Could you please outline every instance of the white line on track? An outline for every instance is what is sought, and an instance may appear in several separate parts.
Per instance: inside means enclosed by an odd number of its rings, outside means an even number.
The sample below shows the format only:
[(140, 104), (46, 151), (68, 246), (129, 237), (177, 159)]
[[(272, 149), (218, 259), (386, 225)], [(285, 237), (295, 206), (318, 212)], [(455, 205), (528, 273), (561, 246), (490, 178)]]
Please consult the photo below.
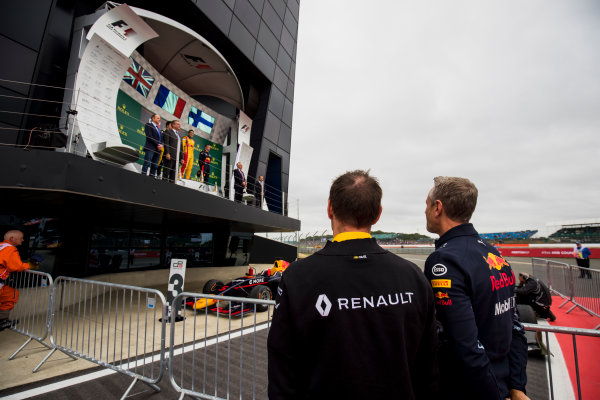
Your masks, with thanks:
[[(100, 371), (57, 382), (21, 392), (2, 398), (8, 400), (17, 400), (24, 399), (44, 394), (61, 389), (107, 376), (118, 372), (110, 369)], [(268, 328), (269, 323), (265, 323), (232, 333), (227, 333), (220, 336), (181, 348), (175, 350), (173, 355), (176, 356), (197, 349), (223, 342)], [(122, 369), (129, 369), (142, 365), (160, 361), (160, 355), (155, 355), (136, 362), (131, 362)], [(164, 375), (162, 379), (168, 379)]]
[[(550, 358), (552, 373), (552, 379), (554, 395), (554, 399), (569, 400), (575, 400), (575, 395), (568, 368), (559, 343), (554, 333), (549, 333), (548, 337), (550, 342), (549, 346), (550, 354), (546, 356)], [(538, 324), (543, 325), (550, 325), (546, 320), (538, 319)], [(550, 393), (550, 380), (548, 380), (548, 393)], [(546, 370), (547, 376), (549, 372), (546, 363)], [(541, 334), (545, 336), (545, 332)]]

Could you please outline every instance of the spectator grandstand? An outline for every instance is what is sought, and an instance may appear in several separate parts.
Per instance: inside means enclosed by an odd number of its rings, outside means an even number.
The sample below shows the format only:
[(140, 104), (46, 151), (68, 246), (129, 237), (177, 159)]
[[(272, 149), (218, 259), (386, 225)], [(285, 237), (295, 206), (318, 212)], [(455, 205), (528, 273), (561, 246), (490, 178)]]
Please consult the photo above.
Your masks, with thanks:
[(522, 231), (513, 231), (507, 232), (489, 233), (485, 233), (479, 234), (482, 238), (489, 241), (508, 240), (521, 240), (530, 239), (534, 234), (538, 232), (537, 230), (526, 230)]
[(593, 225), (589, 226), (569, 227), (564, 227), (549, 236), (549, 239), (552, 239), (560, 241), (565, 241), (574, 242), (578, 240), (587, 243), (596, 243), (600, 242), (600, 225)]

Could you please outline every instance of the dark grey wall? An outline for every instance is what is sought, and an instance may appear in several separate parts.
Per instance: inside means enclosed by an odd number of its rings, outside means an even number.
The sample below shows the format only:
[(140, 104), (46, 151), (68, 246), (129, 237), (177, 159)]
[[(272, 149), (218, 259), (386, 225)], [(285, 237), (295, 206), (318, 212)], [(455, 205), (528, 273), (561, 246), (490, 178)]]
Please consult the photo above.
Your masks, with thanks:
[(282, 158), (282, 169), (281, 188), (284, 192), (288, 190), (291, 143), (294, 87), (296, 59), (296, 49), (299, 13), (299, 1), (295, 0), (196, 0), (197, 6), (231, 41), (258, 69), (267, 79), (270, 84), (259, 89), (259, 99), (252, 130), (251, 145), (254, 149), (249, 175), (254, 176), (265, 175), (270, 152)]
[[(3, 21), (0, 25), (0, 45), (5, 59), (0, 65), (0, 79), (18, 81), (58, 87), (64, 87), (72, 22), (75, 11), (75, 0), (21, 0), (17, 2), (4, 1), (0, 3), (0, 13)], [(13, 97), (0, 97), (0, 128), (0, 143), (25, 143), (30, 129), (34, 127), (52, 129), (59, 125), (61, 104), (49, 101), (61, 102), (64, 90), (0, 81), (0, 94)], [(43, 99), (47, 101), (25, 100), (28, 99)], [(26, 99), (18, 99), (14, 97), (22, 97)]]

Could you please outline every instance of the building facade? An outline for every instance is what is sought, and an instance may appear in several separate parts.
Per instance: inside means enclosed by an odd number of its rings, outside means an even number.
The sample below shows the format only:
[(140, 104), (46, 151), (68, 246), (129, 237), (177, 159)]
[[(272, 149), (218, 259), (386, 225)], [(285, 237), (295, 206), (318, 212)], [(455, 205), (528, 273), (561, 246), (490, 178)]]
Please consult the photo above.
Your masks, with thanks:
[[(204, 107), (232, 125), (228, 135), (226, 123), (219, 137), (197, 131), (220, 147), (223, 181), (217, 195), (143, 177), (135, 170), (97, 160), (93, 154), (71, 150), (82, 146), (73, 130), (78, 118), (70, 102), (87, 30), (102, 14), (120, 4), (111, 2), (63, 0), (23, 1), (0, 5), (6, 22), (0, 29), (0, 43), (11, 60), (0, 67), (0, 99), (1, 157), (6, 162), (6, 173), (0, 179), (0, 190), (6, 206), (0, 214), (0, 229), (22, 229), (29, 239), (22, 256), (35, 252), (46, 255), (45, 268), (54, 274), (77, 276), (144, 268), (165, 268), (171, 258), (187, 258), (190, 266), (238, 265), (269, 256), (269, 246), (261, 242), (261, 254), (253, 254), (254, 232), (299, 231), (300, 222), (286, 216), (299, 8), (298, 0), (215, 0), (170, 2), (158, 1), (130, 1), (127, 5), (156, 16), (152, 27), (161, 30), (161, 19), (174, 21), (202, 39), (202, 44), (220, 55), (227, 65), (238, 84), (239, 100), (230, 100), (216, 77), (217, 68), (204, 75), (202, 83), (186, 85), (174, 63), (186, 55), (176, 42), (163, 40), (175, 31), (159, 31), (159, 37), (137, 48), (134, 56), (148, 61), (156, 76), (175, 83), (177, 91), (185, 89), (188, 106)], [(249, 145), (253, 150), (246, 169), (248, 182), (262, 175), (268, 185), (268, 209), (229, 201), (228, 186), (240, 142), (234, 125), (242, 113), (252, 120)], [(197, 56), (192, 67), (209, 69)], [(273, 244), (273, 252), (290, 252)]]

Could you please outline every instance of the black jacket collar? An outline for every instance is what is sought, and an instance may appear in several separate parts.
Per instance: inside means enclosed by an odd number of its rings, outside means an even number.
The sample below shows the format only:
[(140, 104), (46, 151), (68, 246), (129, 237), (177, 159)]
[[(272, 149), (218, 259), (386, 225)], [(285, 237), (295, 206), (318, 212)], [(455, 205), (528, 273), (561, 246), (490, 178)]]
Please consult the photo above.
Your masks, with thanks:
[(479, 236), (478, 232), (475, 229), (471, 223), (465, 223), (467, 224), (462, 224), (454, 227), (449, 230), (442, 235), (439, 239), (435, 241), (435, 248), (437, 249), (445, 243), (451, 239), (456, 237), (463, 236)]
[(337, 242), (328, 241), (323, 249), (318, 252), (318, 254), (325, 255), (343, 255), (354, 254), (355, 252), (368, 253), (384, 253), (386, 251), (378, 245), (376, 239), (372, 238), (366, 238), (364, 239), (354, 239)]

